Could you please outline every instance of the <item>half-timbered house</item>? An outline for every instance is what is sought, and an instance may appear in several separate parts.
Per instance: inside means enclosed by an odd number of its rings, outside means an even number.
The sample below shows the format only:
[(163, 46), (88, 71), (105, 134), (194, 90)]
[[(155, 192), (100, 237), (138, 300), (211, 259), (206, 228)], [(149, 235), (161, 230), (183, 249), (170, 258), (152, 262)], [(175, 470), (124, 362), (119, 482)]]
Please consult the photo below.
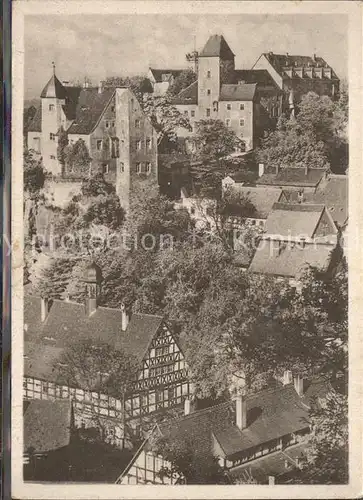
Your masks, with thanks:
[[(74, 403), (76, 424), (84, 426), (94, 425), (95, 419), (102, 420), (108, 440), (122, 446), (129, 444), (126, 429), (141, 430), (145, 424), (150, 423), (158, 412), (182, 407), (184, 399), (189, 396), (188, 368), (184, 355), (174, 334), (161, 316), (145, 314), (128, 314), (124, 308), (118, 309), (98, 306), (98, 299), (101, 283), (101, 276), (97, 266), (91, 265), (87, 270), (84, 278), (87, 294), (85, 305), (71, 301), (53, 300), (52, 301), (26, 294), (24, 302), (24, 399), (71, 399)], [(137, 368), (131, 390), (120, 397), (110, 394), (105, 394), (83, 387), (71, 387), (60, 381), (57, 368), (61, 362), (61, 356), (65, 349), (78, 339), (88, 339), (96, 343), (100, 341), (131, 355), (137, 361)]]

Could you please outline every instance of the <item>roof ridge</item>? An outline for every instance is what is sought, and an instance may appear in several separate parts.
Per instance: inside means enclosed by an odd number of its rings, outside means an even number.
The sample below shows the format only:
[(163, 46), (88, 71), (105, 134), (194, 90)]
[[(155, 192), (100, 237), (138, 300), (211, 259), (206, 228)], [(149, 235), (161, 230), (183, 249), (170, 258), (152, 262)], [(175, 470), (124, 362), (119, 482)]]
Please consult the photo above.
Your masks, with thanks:
[(175, 97), (179, 97), (182, 93), (189, 89), (193, 85), (198, 83), (198, 79), (196, 79), (196, 80), (180, 91)]

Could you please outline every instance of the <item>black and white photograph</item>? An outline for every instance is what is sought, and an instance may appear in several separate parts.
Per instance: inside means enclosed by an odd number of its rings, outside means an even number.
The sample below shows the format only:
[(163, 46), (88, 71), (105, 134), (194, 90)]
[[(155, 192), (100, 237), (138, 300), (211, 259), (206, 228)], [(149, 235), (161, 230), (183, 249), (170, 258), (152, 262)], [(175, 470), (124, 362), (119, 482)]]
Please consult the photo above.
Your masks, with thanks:
[[(147, 13), (128, 2), (105, 2), (112, 10), (83, 11), (66, 2), (51, 10), (28, 7), (23, 15), (22, 61), (17, 106), (23, 127), (18, 127), (17, 172), (13, 192), (21, 254), (15, 281), (19, 352), (19, 459), (24, 493), (33, 486), (61, 488), (114, 486), (116, 498), (128, 498), (128, 486), (156, 485), (173, 495), (170, 486), (205, 485), (215, 496), (223, 485), (240, 498), (247, 487), (267, 486), (265, 499), (280, 486), (326, 487), (329, 496), (356, 482), (350, 439), (360, 446), (361, 435), (352, 430), (351, 413), (362, 407), (359, 398), (352, 402), (352, 359), (357, 360), (359, 347), (351, 354), (351, 306), (360, 294), (351, 296), (352, 259), (351, 242), (359, 240), (358, 226), (351, 227), (349, 178), (358, 186), (361, 158), (351, 144), (352, 81), (350, 16), (356, 11), (340, 13), (338, 1), (326, 13), (310, 12), (289, 10), (294, 2), (279, 2), (275, 11), (261, 1), (244, 11), (244, 2), (215, 2), (211, 10), (203, 0), (172, 13), (172, 2), (147, 2), (156, 9)], [(352, 268), (359, 283), (359, 263)], [(360, 58), (355, 75), (361, 79)]]

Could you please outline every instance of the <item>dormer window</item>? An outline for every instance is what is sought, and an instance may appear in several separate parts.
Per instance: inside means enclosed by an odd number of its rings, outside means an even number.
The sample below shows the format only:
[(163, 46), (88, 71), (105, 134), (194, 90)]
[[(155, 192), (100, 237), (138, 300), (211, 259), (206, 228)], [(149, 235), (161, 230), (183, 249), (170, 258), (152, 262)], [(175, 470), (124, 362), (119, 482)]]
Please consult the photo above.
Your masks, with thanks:
[(96, 148), (99, 152), (102, 148), (102, 143), (103, 141), (99, 139), (99, 140), (96, 141)]
[(49, 104), (49, 111), (54, 111), (55, 109), (55, 105), (53, 104)]

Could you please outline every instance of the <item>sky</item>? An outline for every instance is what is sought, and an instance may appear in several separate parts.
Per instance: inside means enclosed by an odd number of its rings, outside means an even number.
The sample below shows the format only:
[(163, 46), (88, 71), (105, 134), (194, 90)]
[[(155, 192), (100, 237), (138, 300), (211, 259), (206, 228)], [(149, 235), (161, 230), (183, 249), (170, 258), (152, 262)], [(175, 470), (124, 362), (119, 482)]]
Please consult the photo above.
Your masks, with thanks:
[(286, 15), (241, 15), (164, 15), (160, 14), (86, 15), (38, 15), (25, 16), (24, 65), (25, 99), (37, 98), (52, 74), (52, 61), (55, 62), (57, 75), (60, 80), (81, 81), (86, 77), (95, 84), (109, 76), (123, 76), (147, 73), (149, 66), (164, 68), (186, 68), (185, 54), (195, 48), (200, 51), (211, 34), (222, 34), (235, 54), (236, 69), (250, 69), (262, 52), (288, 53), (292, 55), (318, 55), (323, 57), (333, 68), (341, 79), (347, 77), (348, 42), (347, 37), (347, 17), (343, 15), (312, 14)]

